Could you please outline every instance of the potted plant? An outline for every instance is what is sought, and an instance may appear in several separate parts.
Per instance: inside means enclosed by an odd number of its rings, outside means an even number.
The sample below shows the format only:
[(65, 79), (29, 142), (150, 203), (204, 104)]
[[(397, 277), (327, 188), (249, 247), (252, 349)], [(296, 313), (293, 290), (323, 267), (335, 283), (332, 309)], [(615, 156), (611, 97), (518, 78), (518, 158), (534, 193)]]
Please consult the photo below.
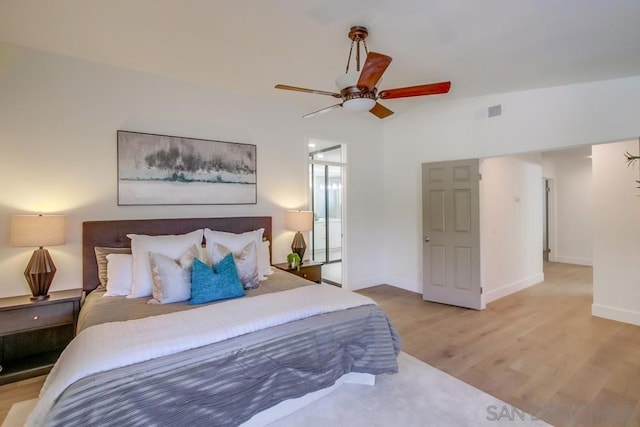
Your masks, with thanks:
[(298, 271), (300, 267), (300, 256), (296, 253), (291, 253), (287, 255), (287, 259), (288, 265), (290, 269), (296, 268)]

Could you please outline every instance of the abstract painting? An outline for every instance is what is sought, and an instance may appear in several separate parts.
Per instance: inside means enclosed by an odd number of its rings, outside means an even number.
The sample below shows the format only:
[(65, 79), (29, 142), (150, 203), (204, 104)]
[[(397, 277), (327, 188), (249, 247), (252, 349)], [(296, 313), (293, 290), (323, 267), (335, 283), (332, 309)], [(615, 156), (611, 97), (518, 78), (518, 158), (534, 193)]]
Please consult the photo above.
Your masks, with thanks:
[(184, 205), (207, 204), (256, 204), (257, 198), (256, 145), (124, 131), (120, 130), (117, 132), (118, 182), (118, 205)]

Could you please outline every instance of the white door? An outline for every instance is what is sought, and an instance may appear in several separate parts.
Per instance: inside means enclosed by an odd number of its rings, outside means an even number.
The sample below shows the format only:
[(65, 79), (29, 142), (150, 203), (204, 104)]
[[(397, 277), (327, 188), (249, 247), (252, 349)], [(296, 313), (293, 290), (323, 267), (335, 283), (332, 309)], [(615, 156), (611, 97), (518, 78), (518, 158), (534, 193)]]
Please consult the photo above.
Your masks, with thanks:
[(423, 235), (423, 300), (476, 309), (483, 309), (480, 279), (479, 180), (479, 159), (422, 164)]

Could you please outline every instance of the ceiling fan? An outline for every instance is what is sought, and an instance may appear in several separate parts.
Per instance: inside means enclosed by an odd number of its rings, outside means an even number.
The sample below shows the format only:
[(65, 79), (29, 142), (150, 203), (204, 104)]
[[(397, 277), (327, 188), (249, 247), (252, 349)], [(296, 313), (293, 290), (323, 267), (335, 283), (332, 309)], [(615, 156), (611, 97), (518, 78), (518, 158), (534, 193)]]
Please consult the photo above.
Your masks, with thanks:
[[(362, 26), (353, 26), (347, 36), (352, 40), (345, 74), (339, 76), (336, 83), (339, 93), (278, 84), (275, 88), (330, 96), (343, 100), (339, 103), (322, 109), (303, 116), (305, 118), (330, 111), (342, 107), (349, 111), (360, 112), (368, 111), (381, 119), (391, 116), (394, 112), (380, 104), (378, 100), (401, 98), (447, 93), (451, 85), (450, 81), (391, 89), (387, 89), (379, 91), (377, 85), (392, 60), (390, 56), (368, 51), (365, 39), (369, 36), (367, 28)], [(356, 46), (356, 56), (355, 61), (356, 71), (349, 71), (354, 45)], [(366, 60), (361, 70), (360, 59), (361, 43), (366, 54)]]

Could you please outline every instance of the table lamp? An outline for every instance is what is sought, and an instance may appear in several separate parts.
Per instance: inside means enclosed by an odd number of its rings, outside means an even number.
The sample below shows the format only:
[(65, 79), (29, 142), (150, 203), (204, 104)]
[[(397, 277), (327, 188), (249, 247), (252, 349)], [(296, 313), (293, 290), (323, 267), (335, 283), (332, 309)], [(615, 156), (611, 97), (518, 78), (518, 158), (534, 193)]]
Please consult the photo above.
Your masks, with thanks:
[(61, 215), (15, 215), (11, 217), (10, 238), (10, 245), (18, 247), (40, 247), (34, 251), (24, 273), (32, 293), (32, 300), (43, 300), (49, 297), (48, 291), (56, 272), (56, 268), (50, 255), (44, 246), (65, 245), (66, 229), (66, 217)]
[(288, 230), (296, 231), (291, 247), (292, 251), (293, 252), (298, 254), (300, 258), (301, 265), (306, 248), (306, 244), (302, 232), (307, 232), (313, 230), (313, 221), (314, 217), (312, 211), (292, 210), (286, 211), (285, 226)]

